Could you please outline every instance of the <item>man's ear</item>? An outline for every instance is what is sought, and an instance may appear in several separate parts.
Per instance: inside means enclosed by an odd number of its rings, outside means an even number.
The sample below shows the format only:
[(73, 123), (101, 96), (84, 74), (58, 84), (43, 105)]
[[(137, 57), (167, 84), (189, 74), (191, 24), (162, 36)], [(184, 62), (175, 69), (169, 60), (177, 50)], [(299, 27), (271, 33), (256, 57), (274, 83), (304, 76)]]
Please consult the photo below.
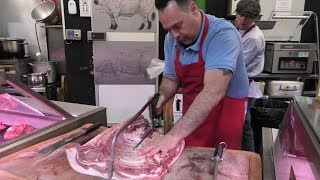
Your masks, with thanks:
[(193, 13), (191, 14), (196, 15), (198, 12), (199, 11), (197, 5), (194, 1), (191, 1), (189, 5), (189, 10)]

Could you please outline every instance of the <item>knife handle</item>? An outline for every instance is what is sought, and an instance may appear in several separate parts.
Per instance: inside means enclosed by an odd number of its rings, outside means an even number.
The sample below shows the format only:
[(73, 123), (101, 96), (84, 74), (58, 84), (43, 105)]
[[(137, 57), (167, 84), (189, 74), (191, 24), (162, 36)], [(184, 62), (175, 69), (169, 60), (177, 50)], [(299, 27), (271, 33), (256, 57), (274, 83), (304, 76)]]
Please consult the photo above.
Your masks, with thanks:
[(98, 128), (98, 127), (102, 125), (102, 123), (100, 122), (96, 122), (96, 123), (90, 126), (85, 128), (80, 128), (82, 129), (78, 132), (74, 134), (70, 135), (70, 136), (63, 139), (62, 140), (66, 143), (68, 143), (82, 135), (89, 133), (93, 131)]
[(221, 158), (223, 153), (223, 148), (221, 143), (220, 143), (218, 144), (217, 144), (215, 148), (214, 157), (218, 157)]
[(102, 122), (96, 122), (96, 123), (92, 125), (87, 128), (86, 129), (85, 134), (89, 133), (93, 131), (98, 128), (98, 127), (102, 125)]
[(154, 118), (158, 118), (161, 116), (157, 114), (157, 111), (156, 106), (159, 99), (160, 95), (159, 93), (155, 93), (151, 100), (149, 107), (150, 107), (149, 111), (151, 112), (151, 120), (153, 120)]

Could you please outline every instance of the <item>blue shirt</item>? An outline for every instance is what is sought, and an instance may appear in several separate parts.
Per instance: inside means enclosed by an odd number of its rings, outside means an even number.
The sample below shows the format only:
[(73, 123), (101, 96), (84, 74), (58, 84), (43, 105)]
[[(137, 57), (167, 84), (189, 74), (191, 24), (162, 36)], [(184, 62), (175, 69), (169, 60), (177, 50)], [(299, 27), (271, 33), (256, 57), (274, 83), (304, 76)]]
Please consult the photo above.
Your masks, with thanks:
[[(247, 97), (248, 93), (248, 78), (244, 61), (244, 56), (242, 48), (242, 42), (240, 34), (232, 24), (224, 19), (206, 14), (208, 16), (209, 24), (209, 28), (208, 33), (204, 41), (202, 51), (205, 64), (205, 70), (218, 69), (227, 69), (232, 71), (233, 75), (227, 90), (226, 95), (235, 98), (240, 98)], [(200, 41), (203, 33), (204, 25), (204, 18), (202, 18), (202, 26), (200, 34), (196, 42), (192, 46), (185, 48), (179, 45), (173, 37), (168, 33), (165, 38), (165, 61), (164, 76), (176, 77), (174, 70), (174, 61), (177, 46), (180, 51), (180, 61), (182, 65), (186, 65), (198, 62), (198, 58), (200, 47)], [(205, 14), (201, 12), (203, 16)]]

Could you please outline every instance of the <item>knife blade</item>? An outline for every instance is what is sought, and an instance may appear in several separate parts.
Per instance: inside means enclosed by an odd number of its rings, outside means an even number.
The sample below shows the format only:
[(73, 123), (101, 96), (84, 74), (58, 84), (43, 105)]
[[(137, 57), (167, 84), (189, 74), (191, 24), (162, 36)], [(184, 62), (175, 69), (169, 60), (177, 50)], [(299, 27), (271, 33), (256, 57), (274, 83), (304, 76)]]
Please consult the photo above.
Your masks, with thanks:
[(153, 97), (151, 102), (149, 106), (149, 113), (151, 121), (151, 129), (143, 135), (141, 139), (138, 143), (133, 149), (133, 150), (139, 146), (144, 140), (145, 139), (147, 139), (145, 138), (149, 136), (148, 135), (152, 133), (155, 127), (155, 119), (159, 117), (156, 113), (156, 106), (159, 99), (160, 95), (159, 93), (156, 93)]
[(223, 147), (221, 143), (220, 142), (217, 146), (216, 144), (214, 155), (212, 159), (215, 162), (213, 172), (213, 180), (217, 180), (218, 174), (218, 165), (221, 160), (222, 160), (221, 158), (223, 154)]
[(35, 154), (35, 160), (40, 159), (48, 155), (67, 143), (71, 142), (72, 140), (76, 139), (81, 136), (89, 133), (95, 130), (103, 124), (100, 122), (98, 122), (88, 127), (82, 128), (77, 132), (52, 144), (44, 148), (37, 152), (36, 156)]

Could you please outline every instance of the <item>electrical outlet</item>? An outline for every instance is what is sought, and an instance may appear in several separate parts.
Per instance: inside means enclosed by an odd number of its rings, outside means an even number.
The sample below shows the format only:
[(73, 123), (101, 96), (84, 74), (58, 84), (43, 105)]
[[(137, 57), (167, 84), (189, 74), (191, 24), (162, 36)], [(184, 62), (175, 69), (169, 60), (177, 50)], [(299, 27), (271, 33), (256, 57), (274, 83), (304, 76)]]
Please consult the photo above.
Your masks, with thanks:
[(80, 16), (83, 17), (91, 17), (91, 0), (79, 0), (79, 4)]
[(79, 29), (66, 29), (66, 34), (65, 32), (66, 36), (66, 40), (81, 40), (81, 30)]
[(68, 13), (73, 15), (76, 14), (77, 14), (77, 10), (76, 3), (74, 0), (69, 0), (68, 3)]

